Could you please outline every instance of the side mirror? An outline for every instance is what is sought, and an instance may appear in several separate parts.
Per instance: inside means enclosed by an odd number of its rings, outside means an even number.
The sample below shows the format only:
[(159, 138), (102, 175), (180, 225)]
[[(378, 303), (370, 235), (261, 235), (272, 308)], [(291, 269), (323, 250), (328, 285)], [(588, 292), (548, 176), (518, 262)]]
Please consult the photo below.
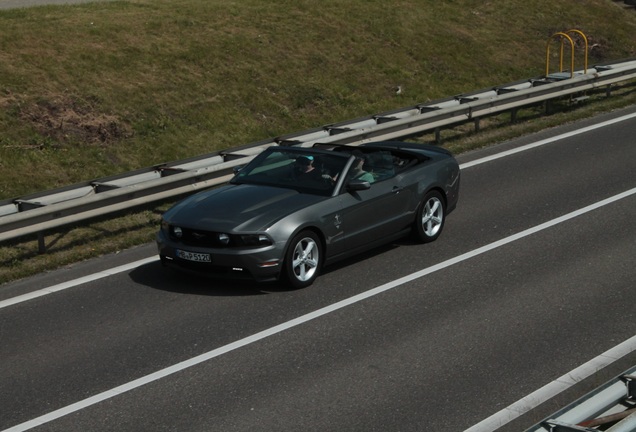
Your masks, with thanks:
[(233, 172), (235, 175), (239, 173), (244, 167), (244, 165), (239, 165), (241, 166), (237, 166), (233, 167)]
[(370, 189), (371, 185), (368, 181), (358, 180), (352, 180), (347, 183), (346, 188), (348, 192), (357, 191), (366, 190)]

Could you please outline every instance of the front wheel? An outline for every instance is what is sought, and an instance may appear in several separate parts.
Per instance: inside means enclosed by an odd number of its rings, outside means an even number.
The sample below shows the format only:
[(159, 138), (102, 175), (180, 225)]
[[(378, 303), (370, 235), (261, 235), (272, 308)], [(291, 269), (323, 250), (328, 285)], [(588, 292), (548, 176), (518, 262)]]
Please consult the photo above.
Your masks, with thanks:
[(302, 231), (293, 238), (286, 253), (285, 262), (285, 271), (286, 279), (290, 286), (294, 288), (303, 288), (312, 284), (318, 276), (322, 263), (322, 248), (321, 243), (317, 235), (311, 231)]
[(417, 237), (421, 242), (426, 243), (434, 241), (441, 235), (445, 220), (445, 205), (441, 194), (436, 191), (431, 191), (423, 199), (418, 209), (414, 227)]

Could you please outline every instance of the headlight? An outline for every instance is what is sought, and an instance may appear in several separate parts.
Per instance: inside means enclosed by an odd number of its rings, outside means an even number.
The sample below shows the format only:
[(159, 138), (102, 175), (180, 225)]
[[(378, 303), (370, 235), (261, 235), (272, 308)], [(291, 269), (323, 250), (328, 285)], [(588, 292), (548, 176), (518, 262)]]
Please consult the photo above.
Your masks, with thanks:
[(171, 224), (162, 218), (161, 221), (161, 230), (165, 233), (171, 237), (175, 238), (180, 239), (183, 237), (183, 230), (181, 227), (169, 225)]
[(264, 234), (248, 234), (244, 235), (238, 235), (237, 237), (238, 243), (242, 246), (268, 246), (273, 244), (272, 240), (268, 236)]
[(172, 228), (172, 232), (175, 237), (178, 238), (182, 238), (183, 234), (183, 231), (181, 227), (176, 226)]

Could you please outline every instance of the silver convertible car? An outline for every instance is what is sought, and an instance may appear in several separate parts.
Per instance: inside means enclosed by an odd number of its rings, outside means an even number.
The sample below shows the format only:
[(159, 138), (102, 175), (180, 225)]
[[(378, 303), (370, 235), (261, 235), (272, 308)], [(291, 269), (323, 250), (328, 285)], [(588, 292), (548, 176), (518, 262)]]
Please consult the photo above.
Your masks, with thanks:
[(238, 170), (229, 184), (193, 195), (178, 203), (164, 214), (157, 240), (159, 254), (163, 264), (210, 274), (264, 281), (282, 279), (294, 288), (306, 287), (314, 282), (324, 265), (398, 239), (411, 232), (420, 242), (432, 242), (440, 236), (447, 216), (457, 205), (461, 171), (456, 161), (448, 151), (433, 146), (392, 141), (372, 143), (359, 146), (317, 144), (310, 148), (276, 146), (266, 149), (245, 166)]

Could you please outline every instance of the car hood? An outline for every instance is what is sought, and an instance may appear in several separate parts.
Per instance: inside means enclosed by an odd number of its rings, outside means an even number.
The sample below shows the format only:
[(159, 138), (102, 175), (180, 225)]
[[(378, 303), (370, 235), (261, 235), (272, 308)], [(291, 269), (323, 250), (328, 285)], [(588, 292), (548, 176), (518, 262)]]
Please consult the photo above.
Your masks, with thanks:
[(178, 203), (164, 214), (164, 220), (173, 225), (180, 225), (186, 227), (210, 231), (231, 232), (256, 232), (264, 230), (282, 218), (315, 203), (327, 199), (321, 196), (301, 193), (294, 190), (274, 187), (238, 184), (240, 185), (228, 185), (208, 191), (196, 194)]

